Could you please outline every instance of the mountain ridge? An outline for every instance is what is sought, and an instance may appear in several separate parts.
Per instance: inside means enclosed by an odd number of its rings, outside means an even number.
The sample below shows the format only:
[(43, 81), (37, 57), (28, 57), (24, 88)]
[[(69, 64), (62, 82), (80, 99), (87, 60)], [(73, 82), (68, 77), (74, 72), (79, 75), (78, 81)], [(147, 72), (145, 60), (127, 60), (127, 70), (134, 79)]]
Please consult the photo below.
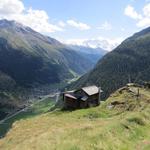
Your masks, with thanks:
[[(55, 79), (56, 77), (56, 82), (59, 82), (59, 80), (62, 80), (73, 77), (69, 70), (70, 69), (78, 74), (81, 74), (85, 72), (92, 66), (87, 60), (73, 50), (68, 47), (65, 45), (54, 39), (43, 35), (35, 31), (28, 27), (23, 26), (20, 24), (13, 21), (1, 20), (0, 23), (1, 28), (0, 31), (0, 39), (1, 53), (0, 57), (4, 58), (6, 59), (2, 61), (1, 59), (1, 63), (0, 70), (9, 75), (10, 74), (15, 78), (16, 78), (15, 74), (17, 74), (17, 69), (16, 72), (10, 73), (14, 70), (8, 69), (12, 71), (7, 72), (5, 68), (10, 68), (12, 62), (16, 60), (14, 59), (18, 59), (16, 63), (15, 61), (13, 65), (13, 66), (18, 65), (19, 69), (20, 68), (22, 67), (17, 64), (17, 62), (23, 62), (19, 58), (23, 57), (21, 58), (27, 59), (22, 66), (29, 62), (26, 67), (25, 69), (29, 68), (33, 65), (34, 70), (38, 68), (41, 70), (36, 70), (42, 75), (43, 73), (45, 80), (46, 78), (49, 79), (45, 82), (51, 81), (50, 82), (54, 81), (55, 83)], [(37, 82), (42, 82), (42, 80), (40, 81), (40, 77), (39, 77), (34, 72), (32, 75), (30, 69), (26, 75), (27, 77), (30, 73), (32, 77), (33, 82), (37, 77)], [(73, 63), (72, 60), (73, 59), (74, 59), (77, 64), (74, 68), (70, 68), (69, 64)], [(9, 65), (8, 65), (4, 67), (1, 65), (6, 64), (5, 60), (10, 60), (9, 58), (11, 58), (12, 59)], [(67, 52), (66, 51), (70, 54), (69, 57), (73, 58), (68, 60), (68, 58), (63, 54)], [(46, 68), (47, 72), (45, 75), (44, 75), (44, 71), (42, 74), (42, 69)], [(49, 75), (53, 79), (47, 78), (49, 73)], [(57, 69), (60, 70), (59, 74), (57, 73)], [(46, 65), (44, 68), (40, 68), (44, 65)], [(51, 75), (51, 72), (53, 72), (54, 76)], [(78, 63), (77, 61), (77, 57), (79, 58)], [(12, 58), (16, 56), (14, 55), (18, 56), (16, 58)], [(58, 75), (62, 73), (61, 77)], [(22, 76), (20, 75), (17, 77), (19, 78)], [(34, 59), (34, 61), (31, 60)], [(51, 68), (56, 68), (54, 69)]]

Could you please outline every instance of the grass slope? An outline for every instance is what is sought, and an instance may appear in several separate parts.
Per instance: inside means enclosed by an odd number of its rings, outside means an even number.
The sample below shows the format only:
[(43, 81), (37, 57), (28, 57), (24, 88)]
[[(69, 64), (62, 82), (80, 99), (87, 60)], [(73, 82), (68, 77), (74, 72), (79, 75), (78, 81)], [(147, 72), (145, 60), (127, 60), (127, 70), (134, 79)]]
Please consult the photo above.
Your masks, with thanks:
[(50, 99), (51, 98), (46, 98), (45, 100), (38, 103), (37, 102), (27, 109), (28, 110), (23, 111), (15, 116), (5, 121), (4, 124), (0, 124), (0, 136), (4, 136), (7, 132), (12, 126), (12, 124), (16, 121), (23, 119), (31, 118), (36, 116), (42, 114), (46, 113), (54, 104), (55, 103), (53, 99), (52, 98)]
[(80, 110), (69, 112), (56, 111), (47, 113), (36, 117), (15, 122), (12, 128), (8, 133), (5, 138), (0, 140), (0, 149), (5, 150), (70, 150), (135, 150), (149, 150), (150, 148), (150, 91), (142, 88), (140, 88), (140, 95), (138, 101), (134, 92), (130, 92), (138, 90), (136, 87), (132, 87), (132, 89), (128, 89), (120, 90), (115, 93), (105, 102), (101, 106), (93, 108)]

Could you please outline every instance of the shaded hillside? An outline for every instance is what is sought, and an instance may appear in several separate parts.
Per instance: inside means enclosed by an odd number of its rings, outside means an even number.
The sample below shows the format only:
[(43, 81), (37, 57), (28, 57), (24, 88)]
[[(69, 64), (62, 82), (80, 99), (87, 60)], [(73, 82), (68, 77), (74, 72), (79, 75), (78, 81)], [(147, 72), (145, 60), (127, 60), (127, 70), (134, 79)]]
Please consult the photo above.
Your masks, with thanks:
[[(23, 149), (21, 150), (32, 149), (40, 150), (42, 149), (46, 150), (47, 149), (56, 150), (54, 149), (69, 150), (73, 149), (78, 150), (91, 150), (95, 149), (112, 150), (135, 150), (133, 149), (148, 150), (150, 147), (150, 142), (149, 144), (150, 136), (150, 101), (150, 93), (149, 89), (139, 88), (141, 87), (124, 87), (116, 92), (105, 102), (101, 106), (93, 108), (85, 109), (69, 112), (59, 111), (49, 112), (43, 115), (38, 116), (33, 118), (21, 120), (14, 123), (12, 128), (4, 138), (0, 140), (0, 149), (6, 150), (11, 149), (16, 150)], [(140, 89), (140, 93), (138, 101), (135, 94), (138, 88)]]
[(131, 37), (127, 39), (113, 51), (105, 55), (97, 64), (93, 70), (89, 73), (85, 75), (75, 83), (72, 86), (76, 88), (83, 85), (94, 84), (101, 86), (104, 91), (104, 95), (107, 96), (115, 90), (129, 82), (132, 82), (141, 83), (144, 81), (149, 81), (150, 79), (150, 32), (150, 28), (148, 28), (136, 34), (135, 34)]
[[(1, 20), (0, 23), (0, 71), (8, 77), (10, 78), (10, 80), (20, 86), (24, 86), (31, 87), (35, 84), (36, 85), (41, 84), (45, 84), (58, 83), (66, 79), (73, 78), (74, 73), (79, 74), (83, 74), (93, 66), (93, 63), (88, 60), (84, 57), (80, 55), (66, 46), (54, 39), (40, 34), (28, 27), (26, 27), (13, 21)], [(3, 76), (3, 80), (5, 79)]]

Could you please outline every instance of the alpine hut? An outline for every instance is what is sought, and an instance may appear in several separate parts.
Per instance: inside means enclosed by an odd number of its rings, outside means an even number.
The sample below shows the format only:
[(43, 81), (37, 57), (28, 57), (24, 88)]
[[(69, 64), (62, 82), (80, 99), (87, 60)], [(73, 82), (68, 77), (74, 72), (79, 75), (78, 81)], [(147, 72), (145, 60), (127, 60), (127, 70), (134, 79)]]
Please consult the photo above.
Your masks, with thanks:
[(94, 85), (94, 86), (83, 87), (83, 88), (73, 91), (68, 91), (63, 93), (63, 97), (64, 107), (66, 109), (78, 109), (92, 107), (98, 106), (100, 103), (101, 92), (102, 92), (101, 88)]

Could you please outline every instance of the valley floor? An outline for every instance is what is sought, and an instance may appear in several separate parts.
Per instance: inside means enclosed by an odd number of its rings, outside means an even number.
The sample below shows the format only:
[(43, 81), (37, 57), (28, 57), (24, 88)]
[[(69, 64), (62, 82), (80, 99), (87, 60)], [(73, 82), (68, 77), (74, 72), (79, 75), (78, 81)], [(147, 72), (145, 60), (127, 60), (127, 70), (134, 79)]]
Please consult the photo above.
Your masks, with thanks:
[(110, 98), (100, 106), (98, 107), (80, 110), (69, 112), (65, 112), (58, 110), (41, 115), (31, 118), (18, 121), (14, 123), (12, 128), (3, 139), (0, 140), (0, 149), (5, 150), (149, 150), (150, 148), (150, 91), (142, 88), (140, 88), (140, 95), (138, 98), (132, 91), (136, 91), (136, 87), (131, 89), (125, 89), (117, 92), (110, 96)]

